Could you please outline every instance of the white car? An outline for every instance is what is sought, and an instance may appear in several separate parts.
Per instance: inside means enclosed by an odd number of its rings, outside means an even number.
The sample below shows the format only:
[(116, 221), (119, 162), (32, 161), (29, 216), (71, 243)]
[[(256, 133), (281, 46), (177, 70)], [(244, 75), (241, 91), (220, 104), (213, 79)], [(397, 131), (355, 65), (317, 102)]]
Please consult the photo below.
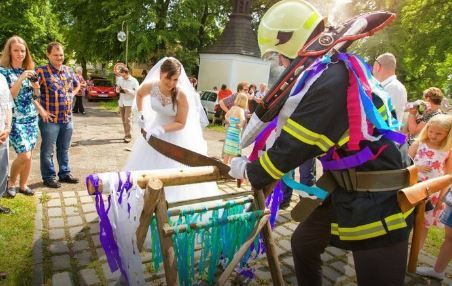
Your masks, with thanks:
[(208, 90), (206, 91), (201, 91), (200, 94), (201, 105), (203, 106), (204, 111), (205, 111), (208, 118), (212, 123), (216, 123), (214, 122), (222, 119), (218, 118), (217, 119), (216, 113), (218, 113), (220, 106), (219, 108), (218, 99), (218, 95), (216, 91)]

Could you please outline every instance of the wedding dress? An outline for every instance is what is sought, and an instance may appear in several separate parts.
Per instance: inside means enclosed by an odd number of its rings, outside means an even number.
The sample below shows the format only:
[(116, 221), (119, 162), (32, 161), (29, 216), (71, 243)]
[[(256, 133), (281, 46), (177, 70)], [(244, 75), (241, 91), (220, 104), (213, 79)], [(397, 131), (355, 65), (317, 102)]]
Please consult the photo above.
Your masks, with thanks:
[[(177, 168), (182, 169), (188, 167), (161, 154), (149, 145), (141, 134), (136, 140), (124, 169), (125, 171), (146, 170)], [(198, 112), (190, 112), (197, 107), (192, 105), (189, 99), (189, 111), (187, 116), (186, 125), (183, 129), (177, 131), (165, 133), (158, 138), (174, 144), (204, 155), (207, 155), (207, 142), (204, 140), (199, 118), (195, 118)], [(158, 81), (152, 83), (150, 95), (144, 98), (143, 105), (150, 105), (144, 108), (150, 107), (155, 114), (152, 119), (146, 121), (146, 129), (158, 126), (162, 126), (174, 121), (177, 111), (177, 105), (173, 105), (171, 98), (164, 95), (160, 92)], [(173, 202), (211, 196), (221, 194), (215, 182), (204, 183), (179, 186), (165, 187), (165, 195), (168, 202)]]

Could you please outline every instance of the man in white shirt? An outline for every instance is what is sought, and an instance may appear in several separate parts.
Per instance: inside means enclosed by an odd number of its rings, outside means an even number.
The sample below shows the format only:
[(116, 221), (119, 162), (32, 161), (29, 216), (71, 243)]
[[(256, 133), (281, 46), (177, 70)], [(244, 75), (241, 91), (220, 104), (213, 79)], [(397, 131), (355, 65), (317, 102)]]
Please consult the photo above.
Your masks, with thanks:
[(392, 100), (393, 105), (397, 115), (397, 120), (402, 123), (404, 112), (405, 106), (407, 102), (407, 92), (404, 86), (397, 78), (395, 74), (396, 68), (396, 59), (394, 55), (390, 53), (384, 53), (376, 58), (373, 67), (373, 72), (374, 76), (381, 84), (384, 89), (390, 96)]
[[(12, 113), (13, 102), (8, 84), (4, 76), (0, 73), (0, 199), (7, 188), (7, 182), (9, 169), (8, 152), (8, 138), (11, 131)], [(0, 206), (0, 214), (5, 213), (11, 213), (10, 209), (5, 207)]]
[(259, 88), (259, 89), (255, 94), (255, 98), (260, 99), (262, 99), (266, 94), (268, 90), (267, 89), (267, 85), (264, 83), (260, 83)]
[(120, 93), (119, 101), (118, 102), (125, 135), (124, 140), (125, 143), (129, 143), (131, 140), (132, 114), (132, 107), (139, 85), (138, 81), (134, 77), (129, 74), (129, 70), (125, 67), (119, 70), (120, 77), (117, 82), (116, 91)]

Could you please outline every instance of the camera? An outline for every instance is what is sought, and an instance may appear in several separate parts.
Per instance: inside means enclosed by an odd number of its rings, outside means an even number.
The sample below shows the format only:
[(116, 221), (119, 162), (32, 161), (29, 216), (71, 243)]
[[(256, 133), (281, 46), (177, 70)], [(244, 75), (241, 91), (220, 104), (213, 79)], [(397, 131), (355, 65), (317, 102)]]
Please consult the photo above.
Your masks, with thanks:
[(29, 77), (29, 80), (33, 82), (37, 82), (39, 79), (37, 74), (33, 74), (33, 75)]
[(408, 102), (405, 107), (405, 111), (408, 111), (409, 109), (416, 108), (418, 114), (424, 114), (422, 113), (426, 110), (427, 106), (425, 102), (421, 100), (418, 100), (414, 102)]
[(119, 89), (119, 93), (125, 93), (125, 92), (121, 86), (117, 85), (115, 86)]

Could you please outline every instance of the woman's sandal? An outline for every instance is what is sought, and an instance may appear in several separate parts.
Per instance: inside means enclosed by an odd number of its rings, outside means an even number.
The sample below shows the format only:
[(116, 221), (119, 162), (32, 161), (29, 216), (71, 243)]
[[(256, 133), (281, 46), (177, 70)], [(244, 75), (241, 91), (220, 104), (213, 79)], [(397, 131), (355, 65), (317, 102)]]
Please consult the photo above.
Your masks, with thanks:
[(21, 193), (28, 196), (33, 196), (34, 194), (34, 192), (27, 186), (25, 189), (19, 188), (19, 193)]
[(17, 191), (17, 187), (13, 186), (14, 187), (8, 187), (6, 191), (6, 193), (7, 197), (14, 198), (16, 195)]

